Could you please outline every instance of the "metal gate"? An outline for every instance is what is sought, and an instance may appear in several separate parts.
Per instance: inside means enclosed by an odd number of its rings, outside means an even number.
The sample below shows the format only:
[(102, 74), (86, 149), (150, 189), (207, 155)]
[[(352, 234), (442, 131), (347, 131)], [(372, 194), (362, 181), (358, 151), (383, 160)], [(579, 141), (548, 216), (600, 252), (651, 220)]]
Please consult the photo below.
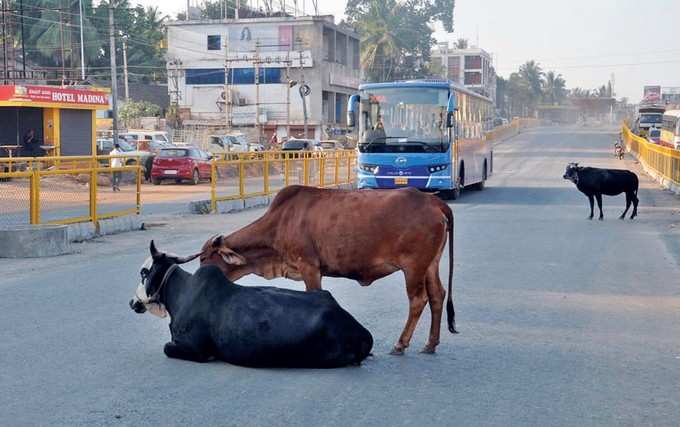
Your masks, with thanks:
[(62, 156), (89, 156), (97, 153), (92, 153), (92, 137), (93, 133), (92, 124), (92, 116), (93, 112), (88, 110), (74, 110), (64, 109), (60, 111), (60, 143)]

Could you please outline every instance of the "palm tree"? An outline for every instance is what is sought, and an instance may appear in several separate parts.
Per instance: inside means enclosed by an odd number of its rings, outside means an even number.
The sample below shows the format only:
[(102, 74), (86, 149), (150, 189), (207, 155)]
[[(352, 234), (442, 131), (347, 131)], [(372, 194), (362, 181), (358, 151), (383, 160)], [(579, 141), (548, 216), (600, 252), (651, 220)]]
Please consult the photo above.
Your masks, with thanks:
[(357, 23), (357, 30), (362, 36), (362, 42), (361, 63), (367, 74), (373, 80), (385, 81), (389, 80), (395, 66), (402, 60), (403, 42), (398, 36), (397, 31), (401, 26), (401, 15), (399, 11), (400, 5), (394, 0), (385, 1), (375, 0), (370, 3), (366, 17)]
[(531, 60), (520, 66), (519, 75), (528, 83), (535, 101), (538, 100), (542, 94), (542, 85), (544, 74), (543, 70), (538, 63), (533, 60)]
[(566, 83), (561, 74), (556, 74), (552, 71), (548, 71), (545, 75), (543, 82), (543, 98), (550, 104), (560, 104), (566, 95)]
[(463, 38), (459, 38), (454, 44), (454, 47), (457, 49), (466, 49), (469, 47), (469, 43), (467, 39)]

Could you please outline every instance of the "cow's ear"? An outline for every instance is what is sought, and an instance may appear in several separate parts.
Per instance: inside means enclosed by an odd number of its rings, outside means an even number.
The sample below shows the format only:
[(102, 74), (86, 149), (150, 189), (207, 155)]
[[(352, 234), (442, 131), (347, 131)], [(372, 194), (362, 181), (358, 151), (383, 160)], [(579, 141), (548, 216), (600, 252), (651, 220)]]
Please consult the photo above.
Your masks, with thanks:
[(151, 240), (150, 245), (150, 251), (151, 255), (154, 260), (158, 260), (162, 255), (162, 253), (158, 251), (153, 240)]
[(218, 251), (221, 257), (225, 263), (232, 265), (245, 265), (247, 262), (245, 258), (241, 255), (229, 248), (220, 248)]

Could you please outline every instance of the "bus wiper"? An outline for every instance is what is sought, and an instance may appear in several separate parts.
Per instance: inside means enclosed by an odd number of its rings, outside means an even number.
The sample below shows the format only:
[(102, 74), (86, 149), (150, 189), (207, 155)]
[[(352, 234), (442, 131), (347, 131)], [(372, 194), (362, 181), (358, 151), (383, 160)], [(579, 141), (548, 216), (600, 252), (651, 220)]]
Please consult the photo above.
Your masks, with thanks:
[(368, 150), (371, 145), (377, 141), (383, 140), (385, 141), (389, 139), (399, 139), (403, 137), (393, 137), (385, 136), (382, 136), (378, 137), (372, 138), (370, 142), (366, 143), (367, 142), (361, 143), (359, 145), (363, 145), (365, 150)]

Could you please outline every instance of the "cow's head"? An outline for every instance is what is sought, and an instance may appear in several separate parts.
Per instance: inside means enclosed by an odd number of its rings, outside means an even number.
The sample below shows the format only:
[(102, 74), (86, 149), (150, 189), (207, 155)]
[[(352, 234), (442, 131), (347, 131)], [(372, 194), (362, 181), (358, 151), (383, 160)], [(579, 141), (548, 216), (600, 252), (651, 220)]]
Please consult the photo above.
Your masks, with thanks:
[(140, 314), (147, 311), (159, 317), (167, 317), (167, 312), (161, 298), (161, 291), (166, 282), (169, 278), (169, 273), (174, 265), (186, 263), (198, 257), (201, 253), (186, 257), (180, 257), (176, 255), (163, 253), (157, 250), (152, 239), (150, 246), (150, 256), (143, 264), (140, 271), (141, 280), (137, 287), (134, 297), (130, 300), (129, 304), (131, 309)]
[(564, 173), (563, 178), (568, 180), (574, 183), (574, 184), (578, 184), (579, 177), (578, 176), (578, 171), (582, 168), (578, 166), (578, 163), (569, 163), (566, 168), (565, 175)]
[(222, 235), (211, 237), (203, 246), (200, 256), (200, 261), (201, 265), (214, 265), (221, 269), (225, 275), (229, 278), (231, 272), (240, 266), (247, 264), (246, 259), (241, 255), (230, 248), (226, 245), (225, 240)]

